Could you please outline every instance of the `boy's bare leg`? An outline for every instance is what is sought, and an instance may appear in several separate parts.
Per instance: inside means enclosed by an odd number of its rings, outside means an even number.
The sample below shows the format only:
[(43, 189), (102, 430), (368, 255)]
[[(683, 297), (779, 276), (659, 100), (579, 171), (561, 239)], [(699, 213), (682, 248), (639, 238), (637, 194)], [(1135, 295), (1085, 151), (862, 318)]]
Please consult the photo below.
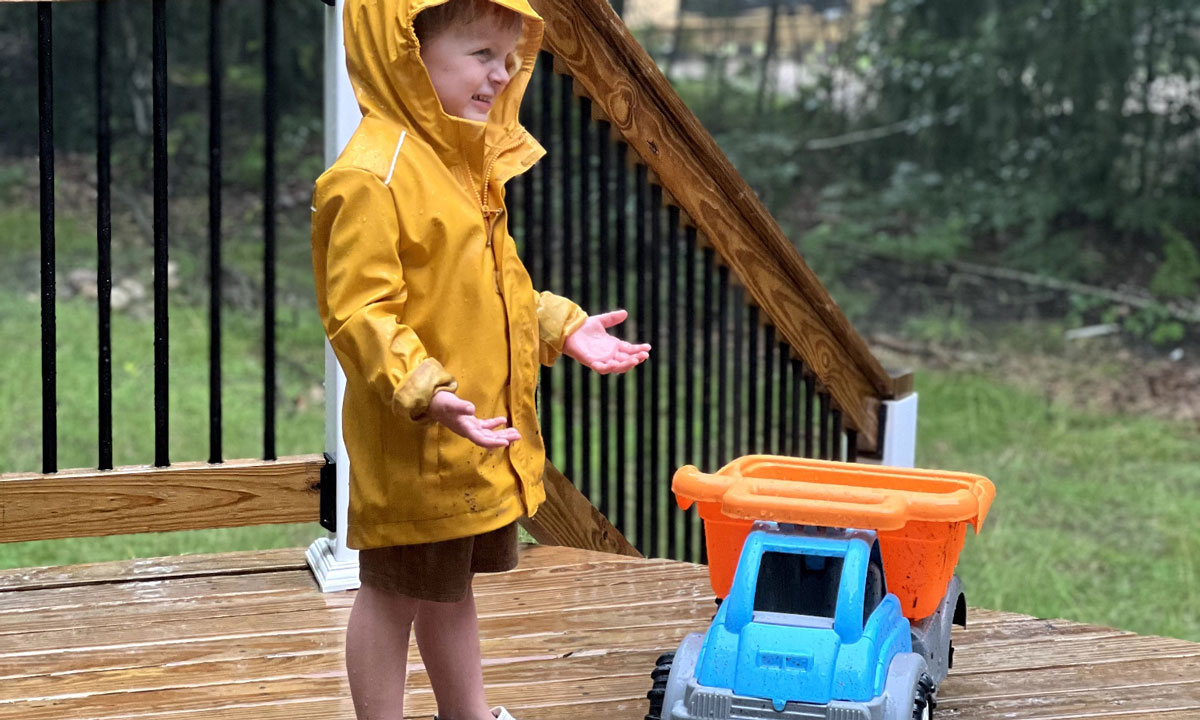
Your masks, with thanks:
[(415, 622), (416, 639), (436, 698), (440, 720), (491, 720), (493, 717), (487, 703), (483, 687), (480, 646), (475, 602), (472, 588), (468, 587), (467, 596), (457, 603), (421, 602)]
[(347, 627), (346, 662), (352, 698), (358, 720), (402, 720), (410, 630), (421, 601), (364, 584), (358, 591)]

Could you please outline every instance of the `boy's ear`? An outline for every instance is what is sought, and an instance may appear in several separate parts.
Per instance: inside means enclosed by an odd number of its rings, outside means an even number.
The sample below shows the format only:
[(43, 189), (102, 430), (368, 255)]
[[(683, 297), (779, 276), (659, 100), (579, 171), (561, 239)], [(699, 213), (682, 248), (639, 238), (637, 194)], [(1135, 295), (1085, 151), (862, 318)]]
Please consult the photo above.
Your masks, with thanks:
[(508, 54), (506, 61), (506, 71), (510, 77), (514, 76), (520, 69), (522, 65), (522, 61), (519, 55), (515, 52)]

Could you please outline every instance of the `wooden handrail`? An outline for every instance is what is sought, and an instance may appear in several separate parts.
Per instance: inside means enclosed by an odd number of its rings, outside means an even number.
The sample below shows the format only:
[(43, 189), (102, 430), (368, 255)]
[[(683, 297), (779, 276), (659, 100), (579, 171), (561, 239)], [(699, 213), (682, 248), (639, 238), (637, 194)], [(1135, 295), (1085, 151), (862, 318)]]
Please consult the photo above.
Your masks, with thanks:
[(315, 454), (281, 458), (275, 461), (235, 460), (218, 464), (181, 463), (161, 468), (142, 466), (124, 467), (109, 471), (69, 470), (51, 474), (17, 473), (0, 475), (0, 542), (231, 527), (262, 524), (316, 522), (318, 517), (320, 469), (326, 464), (324, 456)]
[(532, 518), (525, 517), (519, 523), (540, 544), (558, 545), (638, 557), (643, 556), (611, 523), (551, 462), (547, 460), (542, 480), (546, 494), (546, 500)]
[[(217, 464), (181, 463), (166, 467), (130, 466), (108, 471), (78, 469), (49, 474), (16, 473), (0, 474), (0, 543), (149, 532), (159, 532), (283, 523), (317, 522), (321, 471), (325, 464), (325, 456), (313, 454), (282, 458), (276, 461), (236, 460)], [(641, 557), (623, 535), (547, 460), (543, 478), (548, 499), (534, 518), (522, 518), (521, 524), (539, 542)]]
[(572, 76), (577, 90), (591, 98), (596, 113), (610, 122), (729, 267), (780, 334), (833, 397), (848, 427), (859, 431), (860, 448), (874, 449), (878, 440), (878, 401), (895, 396), (894, 383), (744, 179), (740, 176), (692, 112), (686, 107), (655, 63), (628, 31), (606, 0), (530, 0), (547, 23), (543, 47), (555, 56), (556, 70)]

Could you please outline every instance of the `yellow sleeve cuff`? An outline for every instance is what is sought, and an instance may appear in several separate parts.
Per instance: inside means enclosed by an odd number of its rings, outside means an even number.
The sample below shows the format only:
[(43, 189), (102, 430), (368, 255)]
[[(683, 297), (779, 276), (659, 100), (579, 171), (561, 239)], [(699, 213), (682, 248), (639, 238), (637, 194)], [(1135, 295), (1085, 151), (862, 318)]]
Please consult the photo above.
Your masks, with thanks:
[(435, 393), (441, 390), (457, 391), (457, 382), (435, 358), (427, 358), (419, 363), (396, 390), (392, 399), (392, 407), (395, 412), (403, 415), (416, 422), (429, 422), (428, 411), (430, 403)]
[(581, 327), (589, 316), (574, 302), (549, 292), (543, 292), (538, 295), (537, 312), (539, 328), (539, 359), (542, 365), (552, 366), (561, 354), (567, 337)]

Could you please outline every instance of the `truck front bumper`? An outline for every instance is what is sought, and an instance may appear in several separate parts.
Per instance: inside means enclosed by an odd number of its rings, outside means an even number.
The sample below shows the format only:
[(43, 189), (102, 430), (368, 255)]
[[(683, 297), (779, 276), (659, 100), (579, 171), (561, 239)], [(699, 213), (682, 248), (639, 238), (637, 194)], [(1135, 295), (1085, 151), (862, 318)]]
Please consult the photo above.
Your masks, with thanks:
[(777, 712), (770, 701), (765, 699), (735, 695), (731, 690), (701, 686), (692, 678), (684, 689), (683, 698), (667, 710), (670, 720), (884, 720), (885, 700), (882, 696), (867, 702), (832, 701), (827, 704), (787, 702), (782, 712)]

